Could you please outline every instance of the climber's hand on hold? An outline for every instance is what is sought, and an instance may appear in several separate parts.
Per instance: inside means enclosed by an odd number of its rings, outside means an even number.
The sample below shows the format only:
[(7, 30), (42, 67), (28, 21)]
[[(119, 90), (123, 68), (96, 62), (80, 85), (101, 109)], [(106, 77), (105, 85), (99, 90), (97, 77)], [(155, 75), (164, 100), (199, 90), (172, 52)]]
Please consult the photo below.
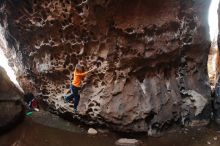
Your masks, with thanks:
[(97, 69), (97, 67), (95, 67), (90, 70), (87, 72), (89, 73)]

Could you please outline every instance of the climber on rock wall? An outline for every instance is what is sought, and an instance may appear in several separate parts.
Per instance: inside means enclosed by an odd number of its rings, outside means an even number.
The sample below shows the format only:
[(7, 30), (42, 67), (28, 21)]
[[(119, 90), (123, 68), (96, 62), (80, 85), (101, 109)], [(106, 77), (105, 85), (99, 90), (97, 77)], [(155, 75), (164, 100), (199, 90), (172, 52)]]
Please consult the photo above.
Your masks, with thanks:
[(34, 93), (28, 93), (24, 95), (24, 101), (28, 112), (29, 111), (39, 111), (39, 108), (38, 103), (36, 97), (32, 94)]
[(95, 70), (97, 68), (94, 68), (86, 72), (83, 72), (83, 65), (81, 65), (77, 64), (73, 73), (73, 78), (72, 82), (70, 86), (71, 92), (72, 93), (68, 96), (65, 95), (64, 98), (64, 102), (68, 103), (72, 97), (74, 100), (74, 112), (77, 112), (77, 108), (80, 98), (80, 97), (79, 93), (78, 93), (81, 81), (87, 74)]

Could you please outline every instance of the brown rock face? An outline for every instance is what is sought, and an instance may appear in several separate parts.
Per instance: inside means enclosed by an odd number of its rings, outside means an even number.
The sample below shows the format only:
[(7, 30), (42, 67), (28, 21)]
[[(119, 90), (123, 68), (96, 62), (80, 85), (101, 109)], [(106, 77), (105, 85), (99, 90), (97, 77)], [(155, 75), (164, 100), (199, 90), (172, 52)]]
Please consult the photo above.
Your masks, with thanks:
[(24, 108), (21, 101), (21, 93), (14, 85), (10, 80), (6, 73), (2, 67), (0, 67), (0, 112), (0, 133), (1, 133), (13, 127), (18, 122), (22, 119), (24, 111)]
[[(219, 51), (218, 49), (218, 53), (216, 61), (217, 63), (217, 69), (216, 67), (217, 73), (216, 72), (217, 79), (215, 87), (215, 91), (214, 106), (215, 120), (219, 125), (220, 123), (220, 56)], [(219, 32), (217, 41), (218, 45), (218, 48), (220, 48), (220, 30)], [(219, 9), (220, 7), (218, 9), (218, 14), (219, 18), (218, 19), (220, 23), (220, 9)], [(220, 29), (220, 25), (219, 23), (219, 27)], [(220, 6), (220, 4), (218, 5)]]
[(207, 62), (210, 44), (209, 40), (207, 16), (210, 1), (200, 0), (189, 1), (181, 0), (177, 1), (173, 0), (102, 0), (55, 0), (51, 1), (39, 0), (8, 0), (2, 2), (0, 15), (2, 28), (3, 28), (9, 49), (5, 51), (10, 59), (12, 67), (16, 68), (20, 83), (25, 91), (31, 91), (44, 98), (52, 110), (63, 116), (69, 112), (73, 111), (71, 105), (63, 103), (61, 97), (70, 82), (70, 76), (75, 65), (81, 60), (86, 61), (86, 70), (96, 66), (98, 67), (97, 71), (90, 75), (84, 80), (81, 92), (81, 99), (79, 107), (79, 115), (73, 117), (89, 124), (98, 124), (105, 125), (114, 129), (124, 131), (147, 131), (152, 135), (156, 131), (165, 129), (175, 124), (190, 125), (207, 122), (210, 115), (210, 90), (207, 71)]

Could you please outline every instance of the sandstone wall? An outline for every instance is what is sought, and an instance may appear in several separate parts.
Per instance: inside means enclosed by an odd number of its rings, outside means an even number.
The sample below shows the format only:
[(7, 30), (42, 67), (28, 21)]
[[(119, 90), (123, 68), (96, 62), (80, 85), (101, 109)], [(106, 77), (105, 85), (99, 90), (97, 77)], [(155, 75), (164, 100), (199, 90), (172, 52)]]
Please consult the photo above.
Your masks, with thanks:
[(87, 70), (97, 65), (98, 70), (86, 78), (83, 83), (79, 108), (79, 115), (74, 117), (89, 124), (99, 124), (108, 126), (116, 130), (127, 131), (145, 131), (152, 132), (165, 129), (175, 124), (189, 125), (195, 125), (207, 123), (210, 117), (210, 89), (207, 71), (207, 62), (210, 45), (207, 20), (209, 1), (205, 0), (147, 0), (52, 0), (2, 0), (0, 12), (1, 25), (5, 31), (5, 35), (10, 49), (4, 50), (10, 59), (11, 65), (16, 71), (23, 88), (26, 92), (33, 91), (38, 97), (43, 97), (52, 109), (62, 116), (68, 112), (72, 112), (72, 107), (63, 103), (61, 97), (70, 82), (70, 77), (75, 65), (81, 60), (85, 61)]

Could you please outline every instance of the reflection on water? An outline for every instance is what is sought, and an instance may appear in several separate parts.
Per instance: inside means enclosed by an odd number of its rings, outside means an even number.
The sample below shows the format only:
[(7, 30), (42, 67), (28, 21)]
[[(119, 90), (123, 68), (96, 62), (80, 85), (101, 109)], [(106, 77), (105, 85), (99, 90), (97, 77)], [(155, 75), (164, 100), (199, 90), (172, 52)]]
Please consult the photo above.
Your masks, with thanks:
[(215, 146), (220, 146), (220, 131), (220, 127), (216, 126), (200, 128), (186, 129), (180, 129), (175, 131), (171, 131), (163, 136), (158, 138), (148, 137), (144, 134), (140, 135), (133, 135), (127, 136), (123, 135), (123, 136), (116, 133), (111, 132), (105, 133), (99, 133), (98, 135), (92, 136), (86, 134), (87, 128), (72, 124), (72, 123), (65, 121), (54, 115), (52, 115), (46, 112), (40, 112), (38, 113), (34, 113), (32, 117), (27, 117), (25, 121), (14, 130), (0, 137), (0, 146), (114, 146), (115, 141), (119, 138), (124, 137), (135, 138), (140, 140), (143, 142), (143, 146), (208, 146), (206, 145)]

